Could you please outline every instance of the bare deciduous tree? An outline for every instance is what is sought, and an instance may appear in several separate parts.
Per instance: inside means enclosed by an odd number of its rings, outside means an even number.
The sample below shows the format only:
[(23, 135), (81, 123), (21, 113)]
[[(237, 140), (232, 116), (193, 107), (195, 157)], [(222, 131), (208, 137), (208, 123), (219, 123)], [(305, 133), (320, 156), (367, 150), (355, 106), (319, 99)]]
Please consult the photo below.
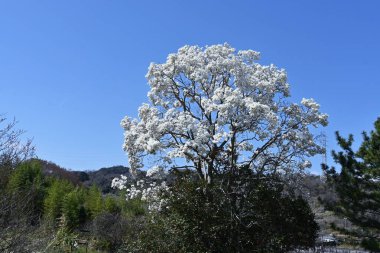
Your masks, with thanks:
[(7, 186), (11, 172), (21, 163), (34, 156), (35, 149), (31, 139), (23, 140), (22, 136), (25, 131), (16, 128), (17, 122), (15, 119), (8, 121), (6, 117), (0, 115), (0, 252), (23, 252), (23, 248), (26, 241), (25, 237), (33, 230), (30, 226), (30, 221), (33, 220), (33, 204), (35, 191), (8, 191)]

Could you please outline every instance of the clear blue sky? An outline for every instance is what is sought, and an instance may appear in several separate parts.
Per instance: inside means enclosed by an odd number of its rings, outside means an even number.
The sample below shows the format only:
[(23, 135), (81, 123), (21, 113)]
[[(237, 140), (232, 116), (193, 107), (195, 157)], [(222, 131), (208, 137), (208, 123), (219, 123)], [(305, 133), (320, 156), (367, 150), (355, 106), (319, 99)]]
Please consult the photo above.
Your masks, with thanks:
[[(326, 129), (329, 148), (335, 148), (334, 131), (339, 130), (344, 134), (354, 133), (359, 141), (360, 131), (371, 129), (375, 120), (380, 114), (380, 1), (315, 1), (311, 0), (267, 1), (219, 1), (215, 0), (189, 1), (141, 1), (93, 1), (20, 1), (0, 1), (0, 112), (11, 118), (16, 117), (20, 127), (27, 131), (26, 136), (34, 138), (38, 156), (70, 169), (96, 169), (106, 166), (127, 164), (126, 155), (122, 152), (123, 132), (118, 123), (125, 115), (136, 116), (138, 105), (147, 101), (146, 94), (149, 88), (144, 77), (150, 62), (163, 62), (168, 54), (187, 44), (208, 45), (227, 42), (237, 49), (253, 49), (262, 53), (262, 64), (272, 63), (287, 70), (292, 93), (292, 101), (299, 101), (303, 97), (314, 97), (322, 106), (322, 111), (330, 114), (330, 124)], [(318, 172), (321, 158), (316, 158), (312, 172)]]

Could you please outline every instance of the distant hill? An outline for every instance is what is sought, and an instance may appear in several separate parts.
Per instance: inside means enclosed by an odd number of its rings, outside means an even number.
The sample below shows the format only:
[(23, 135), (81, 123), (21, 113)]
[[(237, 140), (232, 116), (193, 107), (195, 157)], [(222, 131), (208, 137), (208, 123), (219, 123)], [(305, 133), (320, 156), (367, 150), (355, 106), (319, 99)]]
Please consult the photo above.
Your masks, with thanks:
[(124, 166), (111, 166), (113, 167), (102, 168), (96, 171), (73, 171), (81, 180), (84, 185), (89, 186), (95, 184), (99, 187), (100, 187), (103, 193), (106, 193), (113, 192), (113, 189), (111, 187), (111, 183), (114, 177), (120, 177), (120, 175), (124, 175), (128, 176), (130, 175), (129, 168)]
[(37, 161), (41, 164), (43, 174), (47, 176), (51, 176), (56, 178), (68, 180), (69, 181), (76, 185), (77, 185), (81, 184), (81, 180), (77, 173), (68, 170), (50, 161), (48, 161), (40, 159), (31, 159)]
[(95, 184), (101, 189), (103, 193), (108, 193), (113, 192), (111, 185), (112, 179), (116, 177), (120, 177), (121, 174), (126, 175), (130, 175), (128, 167), (122, 166), (114, 166), (110, 167), (102, 168), (98, 170), (90, 171), (74, 171), (68, 170), (58, 165), (53, 162), (40, 159), (33, 159), (39, 161), (42, 167), (42, 171), (44, 175), (58, 178), (67, 180), (71, 182), (76, 185), (80, 185), (89, 186)]

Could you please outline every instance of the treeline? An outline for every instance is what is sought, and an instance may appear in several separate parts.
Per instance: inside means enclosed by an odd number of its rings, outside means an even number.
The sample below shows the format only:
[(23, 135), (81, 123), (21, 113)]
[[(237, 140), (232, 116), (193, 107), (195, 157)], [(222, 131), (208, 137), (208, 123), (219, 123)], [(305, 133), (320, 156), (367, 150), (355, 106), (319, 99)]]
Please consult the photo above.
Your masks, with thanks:
[[(0, 193), (1, 201), (0, 220), (2, 228), (0, 235), (0, 252), (17, 250), (17, 252), (36, 250), (49, 246), (49, 251), (60, 250), (75, 244), (78, 238), (91, 239), (93, 244), (100, 249), (110, 249), (116, 246), (118, 239), (114, 234), (104, 235), (104, 223), (110, 220), (120, 220), (120, 216), (129, 216), (144, 212), (144, 210), (137, 208), (132, 208), (126, 204), (125, 200), (115, 195), (103, 195), (99, 187), (95, 185), (88, 187), (79, 184), (75, 184), (69, 180), (45, 175), (42, 170), (41, 162), (37, 160), (31, 160), (22, 163), (12, 170), (5, 184), (1, 185)], [(108, 229), (115, 224), (108, 224)]]

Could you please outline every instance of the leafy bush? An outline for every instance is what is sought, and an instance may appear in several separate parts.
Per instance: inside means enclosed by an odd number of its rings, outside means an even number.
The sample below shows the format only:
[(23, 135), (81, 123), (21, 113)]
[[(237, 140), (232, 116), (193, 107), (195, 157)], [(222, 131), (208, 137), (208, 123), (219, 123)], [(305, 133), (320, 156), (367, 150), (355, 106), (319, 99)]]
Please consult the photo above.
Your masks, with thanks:
[(136, 240), (128, 250), (135, 252), (143, 252), (143, 249), (160, 252), (285, 252), (296, 248), (313, 247), (317, 236), (318, 226), (314, 220), (314, 216), (307, 202), (300, 198), (284, 192), (282, 183), (278, 178), (266, 176), (258, 177), (247, 171), (236, 177), (234, 182), (240, 182), (239, 185), (227, 185), (225, 178), (220, 178), (212, 185), (208, 184), (201, 180), (195, 180), (189, 177), (185, 177), (175, 182), (170, 191), (167, 208), (158, 213), (154, 213), (146, 219)]

